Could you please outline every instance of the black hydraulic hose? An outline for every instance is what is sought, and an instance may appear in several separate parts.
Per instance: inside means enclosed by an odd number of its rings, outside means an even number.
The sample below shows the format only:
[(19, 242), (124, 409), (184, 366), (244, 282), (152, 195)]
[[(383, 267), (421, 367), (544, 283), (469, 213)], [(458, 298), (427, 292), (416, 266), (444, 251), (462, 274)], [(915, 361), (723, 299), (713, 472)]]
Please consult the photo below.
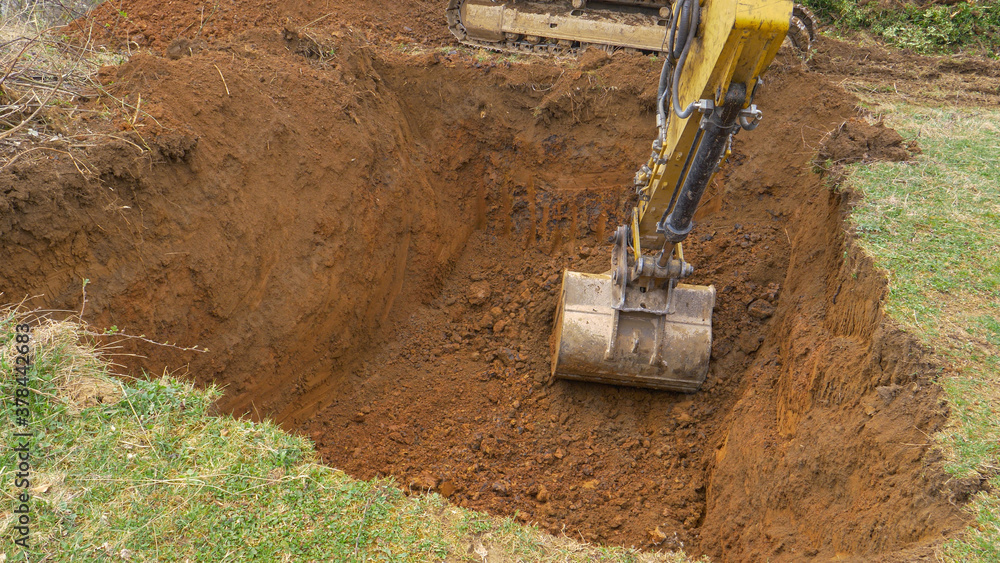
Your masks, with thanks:
[(664, 104), (665, 100), (669, 97), (669, 79), (670, 71), (669, 60), (665, 60), (661, 71), (657, 99), (657, 108), (658, 124), (660, 128), (665, 128), (667, 121), (666, 110)]
[(684, 37), (684, 44), (680, 45), (677, 44), (677, 31), (688, 32), (691, 21), (691, 8), (692, 0), (680, 0), (679, 5), (672, 16), (671, 32), (668, 45), (668, 51), (671, 58), (675, 61), (679, 59), (689, 39)]
[[(697, 0), (685, 0), (682, 8), (681, 15), (677, 23), (677, 27), (686, 26), (687, 35), (679, 57), (674, 67), (673, 81), (671, 86), (673, 111), (681, 120), (688, 117), (694, 112), (696, 101), (692, 101), (686, 108), (681, 109), (678, 97), (680, 75), (696, 34), (700, 19), (700, 7)], [(674, 44), (670, 54), (674, 55), (678, 45)]]
[(678, 0), (671, 11), (671, 18), (668, 24), (669, 33), (668, 35), (667, 58), (672, 65), (677, 60), (677, 56), (674, 54), (677, 31), (679, 17), (681, 13), (682, 4), (688, 0)]
[(671, 11), (671, 17), (667, 27), (670, 31), (668, 37), (667, 51), (660, 75), (658, 87), (657, 102), (657, 107), (658, 123), (661, 128), (665, 128), (667, 121), (666, 110), (664, 103), (669, 97), (670, 89), (669, 91), (672, 64), (676, 61), (671, 54), (673, 48), (675, 31), (675, 27), (679, 10), (675, 9)]

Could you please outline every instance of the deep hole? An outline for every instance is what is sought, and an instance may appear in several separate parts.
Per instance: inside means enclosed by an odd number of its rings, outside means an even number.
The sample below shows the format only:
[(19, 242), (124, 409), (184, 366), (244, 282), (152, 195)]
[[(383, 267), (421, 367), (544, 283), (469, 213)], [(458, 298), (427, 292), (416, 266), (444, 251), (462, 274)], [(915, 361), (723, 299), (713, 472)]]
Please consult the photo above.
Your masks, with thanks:
[[(392, 474), (402, 486), (430, 484), (461, 505), (505, 515), (520, 514), (547, 530), (611, 545), (675, 548), (743, 561), (776, 552), (813, 557), (885, 553), (940, 534), (956, 521), (957, 509), (930, 491), (942, 482), (908, 444), (921, 443), (945, 420), (933, 387), (913, 380), (924, 368), (908, 340), (884, 328), (875, 304), (884, 286), (842, 236), (843, 201), (810, 172), (808, 149), (854, 113), (854, 101), (820, 76), (789, 68), (774, 71), (755, 99), (767, 117), (764, 126), (736, 138), (732, 157), (707, 195), (684, 255), (698, 267), (690, 282), (717, 286), (711, 371), (702, 391), (688, 395), (548, 379), (549, 338), (563, 268), (600, 273), (609, 267), (608, 234), (627, 217), (631, 194), (622, 187), (646, 158), (655, 127), (650, 104), (636, 95), (633, 76), (649, 76), (647, 58), (620, 56), (602, 70), (599, 87), (545, 64), (492, 69), (380, 60), (362, 49), (343, 57), (336, 72), (307, 66), (278, 45), (253, 63), (280, 76), (329, 72), (323, 88), (231, 72), (229, 84), (259, 83), (226, 99), (241, 119), (203, 107), (207, 94), (190, 84), (218, 84), (218, 71), (209, 60), (142, 58), (143, 100), (162, 105), (190, 131), (153, 138), (157, 164), (141, 166), (125, 147), (94, 156), (103, 184), (78, 183), (69, 162), (61, 173), (3, 177), (26, 191), (64, 195), (32, 198), (2, 220), (5, 295), (45, 294), (39, 305), (78, 311), (80, 277), (89, 277), (87, 319), (97, 327), (119, 326), (158, 340), (205, 346), (212, 353), (193, 355), (162, 347), (136, 348), (145, 358), (124, 357), (134, 373), (187, 366), (192, 378), (225, 386), (222, 410), (276, 420), (316, 441), (325, 461), (363, 479)], [(648, 531), (660, 527), (669, 540), (652, 546)], [(906, 399), (886, 403), (875, 390), (885, 388)], [(846, 254), (853, 261), (854, 278), (839, 271)]]

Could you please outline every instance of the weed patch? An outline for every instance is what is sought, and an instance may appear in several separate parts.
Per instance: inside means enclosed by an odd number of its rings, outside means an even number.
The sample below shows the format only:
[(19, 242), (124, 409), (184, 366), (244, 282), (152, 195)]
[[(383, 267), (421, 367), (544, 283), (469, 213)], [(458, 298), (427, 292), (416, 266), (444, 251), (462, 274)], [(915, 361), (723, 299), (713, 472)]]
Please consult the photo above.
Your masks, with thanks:
[(923, 53), (953, 52), (958, 49), (977, 50), (994, 57), (1000, 56), (1000, 4), (991, 0), (974, 0), (948, 4), (905, 2), (857, 2), (850, 0), (804, 0), (804, 4), (812, 8), (819, 16), (839, 30), (861, 30), (869, 32), (894, 46)]

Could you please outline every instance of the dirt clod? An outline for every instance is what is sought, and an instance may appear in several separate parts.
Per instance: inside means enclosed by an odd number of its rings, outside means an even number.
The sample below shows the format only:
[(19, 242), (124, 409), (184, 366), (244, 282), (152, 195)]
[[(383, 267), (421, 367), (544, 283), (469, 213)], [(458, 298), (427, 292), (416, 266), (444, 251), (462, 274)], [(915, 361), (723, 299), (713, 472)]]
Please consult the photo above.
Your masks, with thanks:
[(549, 499), (549, 493), (547, 488), (543, 485), (539, 487), (539, 488), (535, 496), (536, 500), (541, 503), (546, 503)]
[(489, 283), (485, 281), (477, 281), (470, 284), (467, 295), (468, 302), (472, 305), (481, 305), (487, 302), (491, 294), (491, 289)]
[(438, 485), (438, 479), (428, 472), (423, 472), (411, 477), (407, 482), (409, 489), (416, 491), (432, 491), (436, 489)]
[(775, 308), (767, 299), (755, 299), (748, 307), (747, 312), (752, 317), (759, 320), (763, 320), (771, 317), (775, 313)]
[(666, 540), (667, 536), (658, 526), (655, 528), (647, 531), (647, 534), (651, 543), (654, 545), (658, 545)]

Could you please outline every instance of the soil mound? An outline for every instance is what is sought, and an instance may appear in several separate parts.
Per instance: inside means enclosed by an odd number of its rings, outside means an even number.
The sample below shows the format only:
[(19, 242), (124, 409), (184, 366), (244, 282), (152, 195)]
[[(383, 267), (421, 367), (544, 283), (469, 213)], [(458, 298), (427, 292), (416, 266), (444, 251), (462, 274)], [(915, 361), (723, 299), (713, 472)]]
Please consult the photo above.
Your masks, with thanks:
[(900, 96), (910, 101), (945, 102), (973, 107), (1000, 105), (1000, 89), (997, 85), (997, 78), (1000, 74), (1000, 61), (951, 55), (935, 57), (917, 55), (903, 51), (897, 51), (869, 45), (861, 46), (856, 42), (844, 41), (823, 37), (815, 43), (813, 55), (806, 64), (812, 70), (828, 77), (831, 81), (849, 90), (863, 91), (870, 95)]
[(888, 161), (907, 161), (913, 152), (919, 151), (915, 142), (907, 143), (899, 133), (881, 123), (869, 124), (858, 118), (853, 118), (846, 121), (832, 132), (824, 139), (817, 156), (817, 162), (829, 161), (835, 164), (847, 164), (861, 162)]

